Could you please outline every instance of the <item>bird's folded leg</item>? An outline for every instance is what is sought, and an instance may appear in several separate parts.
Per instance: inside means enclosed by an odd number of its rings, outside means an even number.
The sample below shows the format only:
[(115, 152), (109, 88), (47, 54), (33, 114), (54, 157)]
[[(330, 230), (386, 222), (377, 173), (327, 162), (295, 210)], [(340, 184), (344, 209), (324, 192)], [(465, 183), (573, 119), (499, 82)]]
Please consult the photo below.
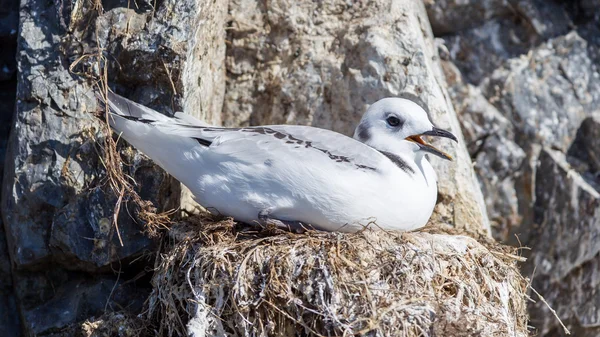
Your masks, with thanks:
[(293, 221), (283, 220), (272, 218), (269, 210), (263, 210), (259, 212), (258, 217), (260, 224), (267, 227), (274, 227), (292, 232), (298, 233), (302, 233), (309, 229), (306, 225), (299, 221)]

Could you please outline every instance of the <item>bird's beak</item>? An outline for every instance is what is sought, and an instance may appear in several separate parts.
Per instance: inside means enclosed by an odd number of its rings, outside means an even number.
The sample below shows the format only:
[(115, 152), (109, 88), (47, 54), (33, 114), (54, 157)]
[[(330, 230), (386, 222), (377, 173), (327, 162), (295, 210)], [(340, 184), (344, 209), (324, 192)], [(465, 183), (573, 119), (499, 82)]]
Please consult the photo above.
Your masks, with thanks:
[(454, 159), (450, 155), (436, 148), (431, 145), (426, 143), (420, 136), (431, 136), (448, 138), (457, 142), (458, 142), (457, 138), (453, 134), (448, 131), (433, 127), (433, 129), (422, 134), (408, 137), (406, 140), (416, 143), (420, 148), (421, 150), (435, 155), (440, 157), (444, 159), (450, 160)]

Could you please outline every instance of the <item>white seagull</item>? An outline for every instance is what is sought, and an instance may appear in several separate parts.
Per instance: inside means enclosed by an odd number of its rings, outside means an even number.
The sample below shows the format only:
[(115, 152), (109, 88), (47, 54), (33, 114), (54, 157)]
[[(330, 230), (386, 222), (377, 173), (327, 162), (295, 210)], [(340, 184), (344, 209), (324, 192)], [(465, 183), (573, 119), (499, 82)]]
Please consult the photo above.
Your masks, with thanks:
[(382, 99), (371, 105), (360, 121), (352, 138), (336, 132), (309, 126), (279, 125), (232, 128), (211, 126), (181, 112), (169, 117), (110, 92), (106, 101), (110, 110), (110, 126), (132, 145), (144, 153), (191, 190), (197, 202), (210, 211), (247, 223), (272, 224), (293, 229), (308, 228), (330, 231), (355, 232), (370, 224), (386, 230), (410, 230), (423, 227), (431, 216), (437, 197), (437, 177), (426, 156), (427, 152), (450, 161), (450, 156), (421, 140), (422, 135), (445, 137), (457, 141), (456, 137), (449, 132), (434, 127), (430, 121), (424, 106), (415, 96)]

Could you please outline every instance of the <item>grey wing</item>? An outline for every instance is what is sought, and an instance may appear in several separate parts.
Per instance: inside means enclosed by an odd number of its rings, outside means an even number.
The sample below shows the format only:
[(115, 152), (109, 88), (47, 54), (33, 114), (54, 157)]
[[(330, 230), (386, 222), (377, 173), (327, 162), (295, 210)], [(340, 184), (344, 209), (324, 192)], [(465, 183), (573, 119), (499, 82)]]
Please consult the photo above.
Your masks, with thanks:
[(96, 96), (101, 104), (108, 104), (111, 113), (128, 119), (140, 122), (147, 122), (180, 123), (197, 126), (209, 126), (208, 124), (190, 115), (185, 114), (182, 112), (176, 112), (172, 118), (147, 107), (123, 97), (108, 90), (106, 101), (100, 93), (96, 92)]
[(328, 130), (305, 126), (281, 125), (238, 128), (201, 127), (177, 123), (156, 123), (156, 126), (164, 132), (196, 139), (199, 143), (208, 145), (212, 152), (234, 156), (239, 160), (254, 162), (268, 154), (299, 160), (330, 160), (346, 167), (357, 168), (367, 170), (374, 170), (385, 157), (378, 151), (362, 143), (344, 135)]
[[(274, 156), (296, 160), (309, 160), (317, 163), (321, 160), (339, 163), (339, 167), (358, 168), (366, 170), (374, 170), (385, 157), (375, 149), (344, 135), (328, 130), (306, 126), (286, 125), (264, 126), (241, 128), (226, 128), (209, 126), (191, 116), (176, 112), (175, 118), (166, 116), (109, 91), (107, 102), (99, 95), (100, 102), (108, 104), (112, 115), (111, 124), (118, 132), (124, 131), (124, 135), (130, 142), (134, 142), (138, 148), (143, 147), (150, 137), (169, 137), (171, 144), (177, 139), (188, 142), (185, 138), (196, 140), (188, 144), (209, 148), (210, 152), (235, 156), (236, 160), (247, 161), (251, 163)], [(155, 135), (152, 130), (160, 131)], [(140, 138), (139, 143), (134, 140)], [(151, 152), (151, 148), (144, 152)], [(165, 145), (170, 143), (165, 141)]]

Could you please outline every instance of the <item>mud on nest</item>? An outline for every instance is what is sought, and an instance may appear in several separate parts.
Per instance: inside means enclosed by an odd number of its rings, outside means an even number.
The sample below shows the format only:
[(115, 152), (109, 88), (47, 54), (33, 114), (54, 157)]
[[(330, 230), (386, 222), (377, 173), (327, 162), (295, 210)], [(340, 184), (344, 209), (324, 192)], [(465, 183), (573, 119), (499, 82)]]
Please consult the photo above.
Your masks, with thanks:
[(368, 230), (354, 234), (311, 232), (300, 234), (259, 230), (238, 225), (229, 219), (216, 221), (206, 216), (198, 216), (174, 226), (164, 240), (153, 282), (154, 290), (150, 298), (148, 314), (159, 335), (176, 336), (428, 336), (527, 336), (526, 291), (528, 282), (519, 273), (514, 249), (490, 242), (482, 244), (467, 236), (443, 234), (431, 229), (419, 232), (399, 233)]

